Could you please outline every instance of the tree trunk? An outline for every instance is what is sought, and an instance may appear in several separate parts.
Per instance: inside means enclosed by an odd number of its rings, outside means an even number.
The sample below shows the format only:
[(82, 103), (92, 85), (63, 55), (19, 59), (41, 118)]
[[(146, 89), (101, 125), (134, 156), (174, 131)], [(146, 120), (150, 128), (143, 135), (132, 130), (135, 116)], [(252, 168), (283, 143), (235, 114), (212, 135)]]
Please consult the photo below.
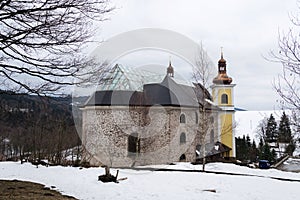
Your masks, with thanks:
[(110, 167), (106, 166), (105, 167), (105, 175), (107, 176), (111, 175), (110, 172)]
[(206, 154), (205, 149), (205, 142), (203, 146), (204, 146), (203, 149), (202, 153), (203, 152), (202, 166), (202, 171), (205, 171), (206, 158), (205, 155)]

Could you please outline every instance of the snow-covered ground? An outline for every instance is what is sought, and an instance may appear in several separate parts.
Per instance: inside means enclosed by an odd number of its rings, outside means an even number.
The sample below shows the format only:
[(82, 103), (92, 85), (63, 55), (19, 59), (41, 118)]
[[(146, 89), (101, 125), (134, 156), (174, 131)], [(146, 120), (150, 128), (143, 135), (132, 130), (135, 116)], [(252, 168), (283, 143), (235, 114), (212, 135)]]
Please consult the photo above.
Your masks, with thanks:
[[(124, 200), (141, 199), (145, 200), (152, 199), (170, 199), (175, 200), (190, 199), (208, 199), (206, 200), (221, 199), (242, 200), (265, 199), (279, 200), (286, 199), (299, 199), (300, 193), (300, 182), (287, 181), (272, 179), (271, 177), (300, 180), (300, 173), (285, 172), (273, 169), (268, 170), (252, 169), (231, 164), (219, 163), (211, 163), (206, 165), (206, 170), (212, 171), (238, 173), (253, 175), (258, 175), (256, 176), (229, 175), (197, 172), (169, 172), (121, 169), (119, 174), (119, 178), (127, 177), (128, 179), (120, 182), (119, 184), (111, 183), (103, 183), (97, 181), (98, 175), (104, 174), (104, 169), (100, 168), (85, 168), (63, 167), (59, 166), (53, 167), (48, 167), (40, 166), (37, 168), (29, 163), (21, 164), (18, 162), (0, 162), (0, 179), (10, 180), (14, 179), (31, 181), (44, 184), (49, 187), (54, 185), (61, 193), (73, 196), (79, 199), (113, 199), (115, 200), (120, 199)], [(202, 169), (200, 165), (195, 166), (188, 163), (178, 163), (174, 165), (146, 166), (149, 167), (155, 167), (175, 169)], [(206, 191), (204, 190), (216, 189), (216, 193)], [(112, 169), (112, 174), (116, 174), (116, 169)]]
[(284, 162), (280, 167), (280, 169), (288, 171), (300, 172), (300, 159), (290, 158)]

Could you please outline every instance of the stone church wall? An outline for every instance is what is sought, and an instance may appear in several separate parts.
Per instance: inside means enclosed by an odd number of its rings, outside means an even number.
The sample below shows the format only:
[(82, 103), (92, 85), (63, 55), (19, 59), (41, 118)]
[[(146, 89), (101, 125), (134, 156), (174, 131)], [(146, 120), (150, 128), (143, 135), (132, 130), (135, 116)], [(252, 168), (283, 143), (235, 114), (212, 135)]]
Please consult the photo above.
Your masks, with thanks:
[[(199, 136), (196, 135), (198, 126), (196, 122), (196, 115), (197, 109), (193, 108), (167, 107), (158, 106), (146, 107), (139, 107), (131, 108), (124, 106), (117, 106), (113, 107), (105, 106), (87, 107), (83, 109), (83, 132), (82, 141), (86, 150), (85, 157), (92, 165), (107, 165), (115, 167), (128, 167), (136, 165), (161, 164), (165, 164), (178, 161), (183, 154), (185, 155), (185, 161), (195, 161), (196, 157), (196, 145), (200, 143)], [(128, 139), (131, 134), (137, 134), (139, 141), (139, 153), (132, 153), (128, 152)], [(186, 140), (184, 143), (180, 141), (180, 135), (185, 132)], [(185, 123), (180, 123), (180, 115), (185, 114)]]

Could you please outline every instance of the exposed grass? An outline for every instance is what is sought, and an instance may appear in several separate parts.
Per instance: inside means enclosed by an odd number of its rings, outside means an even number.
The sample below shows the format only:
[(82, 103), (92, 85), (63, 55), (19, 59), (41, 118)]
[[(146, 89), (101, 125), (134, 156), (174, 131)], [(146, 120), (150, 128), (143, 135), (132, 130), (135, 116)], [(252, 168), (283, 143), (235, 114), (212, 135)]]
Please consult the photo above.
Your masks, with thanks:
[(46, 187), (43, 185), (35, 183), (25, 181), (11, 180), (13, 181), (7, 180), (0, 180), (0, 199), (3, 200), (19, 200), (23, 199), (40, 200), (69, 200), (74, 199), (76, 198), (60, 194), (59, 192)]

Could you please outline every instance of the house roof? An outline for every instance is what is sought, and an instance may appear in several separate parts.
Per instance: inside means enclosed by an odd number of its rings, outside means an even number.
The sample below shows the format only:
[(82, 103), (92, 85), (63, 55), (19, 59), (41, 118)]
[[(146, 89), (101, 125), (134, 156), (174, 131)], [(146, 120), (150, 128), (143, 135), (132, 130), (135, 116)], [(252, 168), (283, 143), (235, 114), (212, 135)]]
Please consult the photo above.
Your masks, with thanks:
[(90, 98), (89, 98), (85, 104), (85, 106), (108, 106), (115, 105), (122, 106), (126, 106), (130, 105), (130, 100), (132, 97), (136, 92), (137, 91), (132, 91), (114, 90), (116, 91), (110, 90), (107, 90), (103, 91), (98, 91), (94, 92)]
[[(214, 143), (209, 143), (205, 145), (205, 157), (208, 157), (220, 154), (226, 152), (228, 152), (233, 149), (229, 147), (222, 143), (218, 141)], [(200, 152), (197, 152), (198, 156), (198, 158), (202, 158), (203, 156), (204, 155)], [(201, 152), (201, 149), (197, 150), (199, 151), (200, 150)]]
[(177, 84), (171, 77), (165, 76), (164, 80), (160, 83), (148, 84), (144, 85), (142, 92), (138, 91), (120, 90), (108, 90), (96, 91), (88, 100), (85, 104), (85, 106), (112, 106), (110, 105), (126, 106), (130, 105), (135, 106), (139, 105), (148, 106), (158, 105), (165, 106), (188, 107), (199, 107), (195, 90), (195, 88), (189, 86)]
[(197, 101), (196, 95), (193, 87), (188, 86), (184, 85), (178, 84), (169, 76), (165, 76), (164, 80), (161, 83), (151, 84), (144, 85), (144, 90), (145, 96), (148, 100), (148, 102), (151, 105), (159, 104), (160, 105), (184, 106), (187, 107), (198, 107), (199, 105)]
[[(147, 72), (142, 73), (137, 70), (128, 70), (120, 65), (115, 65), (109, 74), (104, 78), (99, 86), (97, 91), (92, 94), (85, 104), (85, 106), (103, 106), (120, 105), (126, 106), (130, 105), (151, 106), (158, 105), (165, 106), (188, 107), (198, 107), (203, 105), (210, 104), (205, 99), (211, 100), (211, 97), (208, 91), (200, 84), (192, 84), (190, 85), (166, 75), (162, 78), (158, 75), (151, 72), (147, 73)], [(142, 89), (140, 89), (140, 85), (142, 85)]]

